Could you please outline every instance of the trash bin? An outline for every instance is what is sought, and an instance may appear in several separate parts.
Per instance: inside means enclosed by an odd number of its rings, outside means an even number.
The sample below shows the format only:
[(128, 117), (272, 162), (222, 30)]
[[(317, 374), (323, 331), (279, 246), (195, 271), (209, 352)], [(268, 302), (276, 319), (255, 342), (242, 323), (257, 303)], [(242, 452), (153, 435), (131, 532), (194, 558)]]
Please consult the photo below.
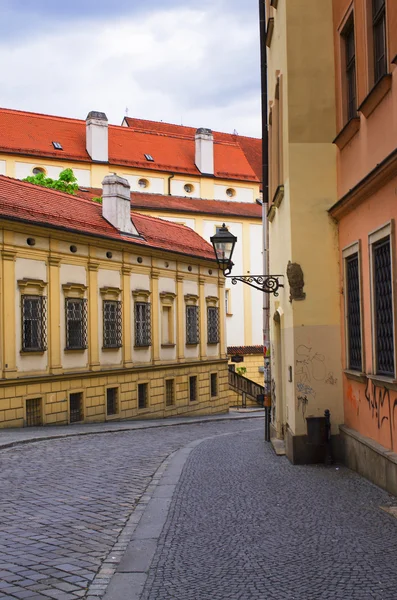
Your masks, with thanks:
[(308, 444), (320, 446), (321, 445), (325, 445), (327, 440), (326, 429), (326, 417), (316, 417), (312, 416), (306, 418), (307, 424), (307, 430)]

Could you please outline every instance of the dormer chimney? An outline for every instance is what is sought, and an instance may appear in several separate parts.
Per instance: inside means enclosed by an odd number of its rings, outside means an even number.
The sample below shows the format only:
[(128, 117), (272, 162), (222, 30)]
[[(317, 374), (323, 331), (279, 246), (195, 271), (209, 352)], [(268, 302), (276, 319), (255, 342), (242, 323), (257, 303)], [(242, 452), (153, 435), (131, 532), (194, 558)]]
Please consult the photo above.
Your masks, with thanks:
[(131, 219), (131, 207), (130, 186), (127, 180), (115, 174), (106, 175), (102, 183), (103, 188), (102, 201), (102, 216), (121, 233), (140, 236)]
[(92, 111), (88, 113), (86, 120), (86, 149), (92, 160), (98, 162), (108, 162), (108, 120), (105, 113), (96, 111)]
[(195, 139), (195, 163), (200, 172), (204, 174), (213, 175), (214, 173), (214, 150), (213, 135), (211, 129), (201, 128), (196, 130)]

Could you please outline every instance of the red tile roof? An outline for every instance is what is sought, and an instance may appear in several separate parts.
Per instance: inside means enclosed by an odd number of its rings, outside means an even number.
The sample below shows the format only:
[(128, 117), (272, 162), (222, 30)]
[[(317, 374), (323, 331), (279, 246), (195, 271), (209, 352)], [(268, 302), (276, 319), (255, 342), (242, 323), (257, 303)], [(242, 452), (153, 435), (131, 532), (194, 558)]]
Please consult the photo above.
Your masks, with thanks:
[(258, 346), (231, 346), (227, 347), (227, 354), (230, 355), (259, 355), (263, 354), (264, 350), (264, 347), (260, 345), (256, 345)]
[[(144, 193), (140, 192), (131, 192), (131, 202), (133, 210), (145, 210), (167, 212), (175, 212), (219, 215), (224, 216), (246, 217), (256, 219), (261, 219), (262, 215), (262, 211), (261, 206), (255, 203), (247, 203), (206, 200), (197, 198), (193, 198)], [(83, 198), (91, 199), (102, 195), (102, 190), (92, 188), (87, 190), (80, 188), (78, 194)]]
[[(238, 145), (243, 152), (250, 166), (256, 175), (258, 181), (262, 181), (262, 143), (261, 139), (242, 136), (235, 134), (213, 131), (215, 147), (219, 143)], [(136, 132), (140, 132), (165, 136), (176, 136), (185, 138), (194, 141), (196, 129), (191, 127), (128, 117), (124, 117), (124, 121), (128, 126)], [(230, 166), (226, 166), (227, 172), (230, 171)], [(215, 167), (217, 157), (215, 151)]]
[(125, 242), (142, 247), (144, 246), (215, 261), (213, 247), (187, 226), (172, 223), (153, 217), (133, 212), (132, 217), (135, 226), (143, 239), (133, 238), (123, 235), (102, 217), (102, 209), (101, 205), (83, 198), (52, 190), (0, 175), (0, 218), (16, 220), (38, 225), (64, 229), (78, 233), (92, 235)]
[[(124, 166), (142, 168), (151, 170), (198, 175), (199, 171), (195, 165), (194, 158), (195, 149), (194, 138), (195, 129), (186, 127), (133, 119), (128, 119), (129, 127), (109, 125), (109, 164), (120, 167)], [(86, 124), (84, 120), (80, 120), (25, 112), (8, 109), (0, 109), (0, 152), (10, 153), (87, 162), (92, 162), (86, 150), (85, 137)], [(219, 178), (255, 182), (261, 180), (258, 160), (261, 144), (259, 139), (242, 137), (229, 134), (214, 132), (214, 154), (215, 176)], [(59, 142), (64, 150), (55, 150), (51, 142)], [(146, 161), (144, 154), (152, 154), (154, 162)]]

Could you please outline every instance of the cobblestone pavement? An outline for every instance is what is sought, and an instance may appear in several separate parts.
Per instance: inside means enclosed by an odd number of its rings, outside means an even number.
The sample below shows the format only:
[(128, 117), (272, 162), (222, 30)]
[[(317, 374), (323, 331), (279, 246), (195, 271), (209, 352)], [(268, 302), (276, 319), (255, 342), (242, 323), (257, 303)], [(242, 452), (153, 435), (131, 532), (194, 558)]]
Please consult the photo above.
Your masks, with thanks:
[(380, 510), (380, 506), (396, 504), (396, 499), (346, 468), (314, 466), (294, 467), (284, 458), (276, 457), (268, 445), (264, 444), (261, 430), (220, 437), (206, 441), (193, 450), (185, 464), (140, 600), (373, 600), (397, 600), (397, 520)]
[(62, 600), (85, 597), (90, 583), (112, 549), (155, 472), (170, 453), (194, 440), (228, 432), (238, 432), (262, 427), (262, 419), (247, 419), (206, 423), (65, 438), (18, 446), (0, 450), (0, 599), (13, 598), (34, 600), (51, 598)]

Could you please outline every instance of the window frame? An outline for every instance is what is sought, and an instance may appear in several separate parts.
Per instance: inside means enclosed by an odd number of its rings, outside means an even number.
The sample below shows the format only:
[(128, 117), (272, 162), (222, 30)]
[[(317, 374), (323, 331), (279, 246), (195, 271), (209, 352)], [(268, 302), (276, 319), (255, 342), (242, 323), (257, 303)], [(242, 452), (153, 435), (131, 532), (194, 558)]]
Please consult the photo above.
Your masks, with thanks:
[[(209, 374), (210, 378), (210, 399), (216, 399), (219, 395), (219, 383), (218, 372), (213, 372)], [(213, 377), (215, 377), (215, 382), (216, 380), (215, 387), (215, 393), (213, 393)]]
[[(68, 393), (68, 404), (67, 408), (68, 412), (68, 423), (71, 424), (76, 423), (80, 423), (84, 422), (85, 418), (85, 393), (83, 389), (78, 389), (74, 390), (70, 390)], [(74, 395), (80, 395), (81, 402), (80, 409), (80, 417), (81, 417), (79, 421), (71, 420), (71, 406), (70, 404), (71, 400), (71, 396), (73, 396)]]
[[(344, 319), (345, 341), (345, 370), (357, 374), (363, 374), (365, 369), (365, 347), (364, 332), (363, 309), (362, 269), (362, 258), (361, 241), (359, 240), (342, 249), (343, 271), (344, 307)], [(348, 284), (347, 261), (357, 254), (358, 266), (359, 302), (360, 314), (361, 357), (361, 370), (356, 369), (351, 367), (350, 358), (349, 324), (348, 321)]]
[[(395, 287), (395, 233), (394, 220), (392, 220), (368, 234), (368, 243), (370, 274), (371, 302), (371, 318), (372, 350), (372, 370), (375, 377), (379, 377), (390, 380), (395, 380), (396, 376), (396, 329), (395, 306), (395, 296), (396, 292)], [(392, 301), (393, 335), (394, 373), (384, 374), (379, 372), (377, 367), (378, 361), (377, 352), (376, 309), (375, 286), (374, 253), (374, 246), (386, 238), (389, 238), (390, 248), (391, 274), (390, 272), (391, 282)]]
[[(149, 404), (149, 382), (145, 381), (138, 381), (136, 390), (137, 396), (137, 410), (140, 412), (149, 409), (150, 405)], [(144, 386), (145, 394), (145, 404), (144, 406), (140, 406), (140, 392), (141, 386)]]
[[(220, 343), (220, 321), (219, 298), (212, 296), (206, 297), (207, 308), (207, 345), (215, 345)], [(210, 314), (217, 314), (216, 318), (215, 331), (211, 331), (211, 326), (212, 316), (210, 319)]]
[[(175, 378), (166, 378), (164, 381), (164, 403), (166, 408), (175, 407), (176, 401), (176, 387)], [(167, 400), (168, 396), (168, 392), (167, 388), (168, 382), (172, 382), (172, 402), (169, 404)]]
[[(103, 349), (115, 349), (117, 350), (122, 347), (122, 303), (120, 300), (108, 299), (103, 299), (102, 305), (103, 321)], [(106, 306), (115, 306), (115, 317), (111, 321), (106, 314)], [(114, 326), (114, 331), (109, 331), (110, 325)], [(108, 339), (114, 336), (114, 341)]]
[[(41, 353), (47, 351), (47, 332), (46, 328), (47, 318), (47, 300), (46, 296), (34, 294), (21, 294), (21, 352), (26, 353)], [(38, 332), (37, 336), (38, 340), (38, 345), (30, 345), (26, 344), (25, 327), (25, 322), (32, 322), (37, 321)], [(26, 311), (27, 312), (26, 302), (37, 302), (38, 310), (38, 314), (37, 319), (27, 319)], [(33, 337), (33, 333), (31, 330), (31, 337)]]
[[(105, 387), (105, 406), (106, 418), (109, 419), (115, 418), (119, 416), (120, 414), (120, 386), (116, 385), (109, 385)], [(115, 390), (116, 392), (116, 412), (114, 413), (109, 413), (108, 410), (108, 391), (110, 390)]]
[[(132, 292), (134, 299), (134, 349), (148, 349), (152, 344), (152, 308), (150, 300), (150, 296), (151, 292), (147, 290), (139, 290), (139, 289)], [(142, 312), (145, 313), (142, 318), (138, 320), (138, 307), (142, 307)]]
[(190, 375), (188, 378), (189, 403), (198, 401), (198, 375)]
[[(381, 0), (382, 3), (378, 9), (376, 9), (376, 4), (377, 0), (370, 0), (371, 4), (371, 20), (372, 42), (373, 47), (372, 50), (373, 70), (372, 74), (373, 80), (373, 84), (376, 85), (382, 78), (382, 77), (388, 73), (387, 23), (386, 16), (386, 0)], [(382, 49), (384, 53), (379, 58), (377, 55), (378, 48), (377, 47), (377, 43), (379, 40), (377, 29), (383, 23), (383, 47)], [(383, 70), (378, 69), (378, 65), (383, 59)]]
[[(357, 116), (357, 77), (356, 54), (356, 35), (355, 27), (354, 12), (351, 10), (342, 31), (341, 35), (343, 42), (343, 74), (345, 86), (345, 119), (347, 123), (352, 119)], [(353, 37), (353, 51), (352, 56), (349, 57), (349, 37), (352, 33)], [(351, 96), (351, 87), (354, 83), (354, 94)]]
[[(86, 298), (74, 297), (65, 297), (65, 350), (70, 351), (85, 351), (88, 347), (88, 314), (87, 308), (88, 302)], [(81, 332), (80, 336), (81, 340), (81, 345), (71, 345), (69, 324), (73, 321), (77, 322), (80, 321)], [(70, 303), (75, 303), (81, 305), (81, 319), (69, 319), (69, 312), (68, 308)]]
[[(175, 347), (175, 312), (174, 301), (176, 297), (176, 294), (172, 292), (162, 292), (159, 294), (160, 302), (160, 328), (161, 348), (170, 348)], [(164, 339), (163, 324), (163, 320), (164, 318), (168, 319), (167, 327), (168, 331), (168, 340)], [(167, 315), (165, 318), (165, 314)]]

